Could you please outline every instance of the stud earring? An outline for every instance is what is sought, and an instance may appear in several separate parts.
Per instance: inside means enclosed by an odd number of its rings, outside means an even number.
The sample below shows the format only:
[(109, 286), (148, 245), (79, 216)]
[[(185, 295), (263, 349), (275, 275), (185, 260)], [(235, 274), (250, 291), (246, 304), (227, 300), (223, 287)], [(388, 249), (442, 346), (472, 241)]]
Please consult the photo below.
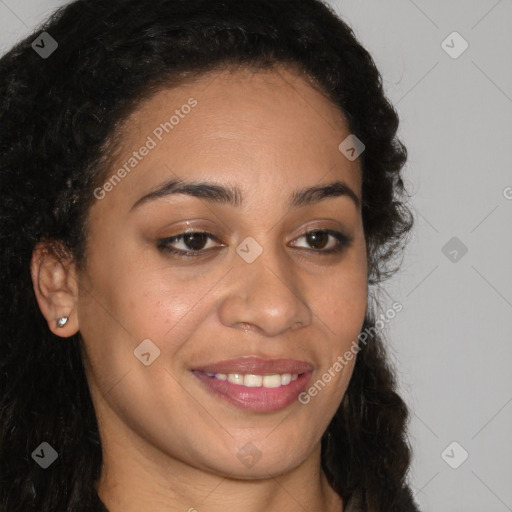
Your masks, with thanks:
[(68, 320), (68, 317), (60, 317), (57, 321), (57, 326), (60, 327), (64, 327), (66, 324)]

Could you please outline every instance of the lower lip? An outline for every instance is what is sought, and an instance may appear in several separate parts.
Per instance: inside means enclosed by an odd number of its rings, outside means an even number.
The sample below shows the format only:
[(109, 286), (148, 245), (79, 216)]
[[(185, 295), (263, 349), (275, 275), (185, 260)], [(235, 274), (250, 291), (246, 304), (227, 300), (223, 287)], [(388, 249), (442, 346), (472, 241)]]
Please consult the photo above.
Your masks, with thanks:
[(312, 372), (307, 372), (299, 375), (297, 379), (286, 385), (275, 388), (256, 387), (252, 388), (220, 380), (214, 377), (210, 377), (204, 373), (199, 371), (191, 372), (203, 383), (209, 391), (225, 399), (232, 404), (243, 409), (260, 412), (270, 412), (282, 409), (290, 405), (298, 399), (298, 395), (306, 389), (311, 377)]

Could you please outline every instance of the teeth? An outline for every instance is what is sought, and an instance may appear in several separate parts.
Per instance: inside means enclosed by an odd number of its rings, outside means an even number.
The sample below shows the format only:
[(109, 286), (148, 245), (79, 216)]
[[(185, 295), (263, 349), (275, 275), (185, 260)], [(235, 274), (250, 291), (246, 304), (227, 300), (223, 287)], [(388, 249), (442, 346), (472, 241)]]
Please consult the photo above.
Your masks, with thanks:
[(285, 385), (289, 384), (292, 380), (292, 375), (290, 374), (285, 374), (281, 375), (281, 385)]
[(263, 377), (263, 387), (272, 388), (280, 387), (281, 385), (281, 376), (277, 374), (273, 375), (267, 375)]
[(226, 380), (231, 383), (248, 387), (256, 387), (275, 388), (287, 385), (291, 382), (297, 380), (299, 374), (288, 374), (290, 373), (282, 374), (264, 375), (246, 374), (227, 374), (217, 373), (219, 374), (206, 373), (210, 377), (214, 377), (217, 379), (225, 381)]
[(244, 381), (244, 376), (241, 374), (228, 374), (227, 377), (228, 382), (235, 384), (243, 385)]
[(263, 377), (259, 375), (256, 375), (246, 374), (243, 381), (243, 385), (247, 387), (261, 387), (263, 382)]

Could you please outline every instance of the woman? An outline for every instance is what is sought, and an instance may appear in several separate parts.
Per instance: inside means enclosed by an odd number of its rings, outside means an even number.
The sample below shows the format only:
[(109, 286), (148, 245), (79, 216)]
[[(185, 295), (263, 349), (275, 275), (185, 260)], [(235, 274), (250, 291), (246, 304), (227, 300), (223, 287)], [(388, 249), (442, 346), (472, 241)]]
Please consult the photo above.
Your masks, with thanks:
[(46, 24), (0, 59), (2, 218), (1, 449), (0, 508), (5, 511), (218, 511), (243, 506), (246, 511), (417, 511), (406, 479), (411, 456), (406, 434), (407, 408), (397, 393), (379, 332), (374, 287), (397, 269), (393, 264), (412, 225), (400, 175), (407, 153), (396, 137), (398, 117), (384, 95), (378, 70), (347, 25), (319, 0), (78, 0), (57, 11)]

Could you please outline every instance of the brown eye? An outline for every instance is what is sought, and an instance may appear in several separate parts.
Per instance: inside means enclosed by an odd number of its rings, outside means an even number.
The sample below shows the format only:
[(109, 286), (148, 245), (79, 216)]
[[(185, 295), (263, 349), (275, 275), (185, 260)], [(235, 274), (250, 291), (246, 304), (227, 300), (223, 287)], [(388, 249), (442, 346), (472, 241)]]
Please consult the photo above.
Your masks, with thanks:
[(323, 249), (328, 243), (330, 235), (323, 231), (314, 231), (306, 234), (307, 243), (316, 249)]
[(183, 240), (184, 244), (188, 247), (193, 250), (199, 250), (203, 249), (206, 244), (208, 237), (206, 233), (190, 233), (192, 234), (187, 234), (183, 236)]
[[(173, 237), (164, 238), (158, 241), (158, 247), (159, 249), (181, 257), (191, 257), (200, 256), (205, 253), (209, 252), (209, 248), (204, 249), (210, 239), (218, 243), (219, 241), (215, 236), (206, 232), (191, 232), (187, 233), (182, 233)], [(182, 248), (176, 249), (175, 245), (182, 244)]]
[[(312, 247), (313, 252), (320, 254), (325, 254), (338, 253), (351, 244), (352, 238), (340, 232), (326, 229), (328, 230), (316, 230), (310, 231), (299, 237), (299, 239), (304, 238), (309, 246)], [(304, 246), (299, 246), (295, 245), (295, 247), (304, 248)]]
[[(204, 232), (188, 232), (159, 240), (157, 247), (161, 250), (177, 256), (187, 258), (200, 256), (217, 247), (206, 247), (209, 240), (215, 241), (222, 246), (220, 242), (215, 236), (210, 233)], [(314, 253), (321, 255), (331, 254), (340, 252), (352, 242), (352, 238), (340, 232), (331, 230), (314, 230), (306, 233), (300, 237), (305, 239), (309, 249)], [(179, 244), (183, 245), (178, 250), (175, 246)], [(302, 246), (294, 246), (300, 248), (305, 248)]]

